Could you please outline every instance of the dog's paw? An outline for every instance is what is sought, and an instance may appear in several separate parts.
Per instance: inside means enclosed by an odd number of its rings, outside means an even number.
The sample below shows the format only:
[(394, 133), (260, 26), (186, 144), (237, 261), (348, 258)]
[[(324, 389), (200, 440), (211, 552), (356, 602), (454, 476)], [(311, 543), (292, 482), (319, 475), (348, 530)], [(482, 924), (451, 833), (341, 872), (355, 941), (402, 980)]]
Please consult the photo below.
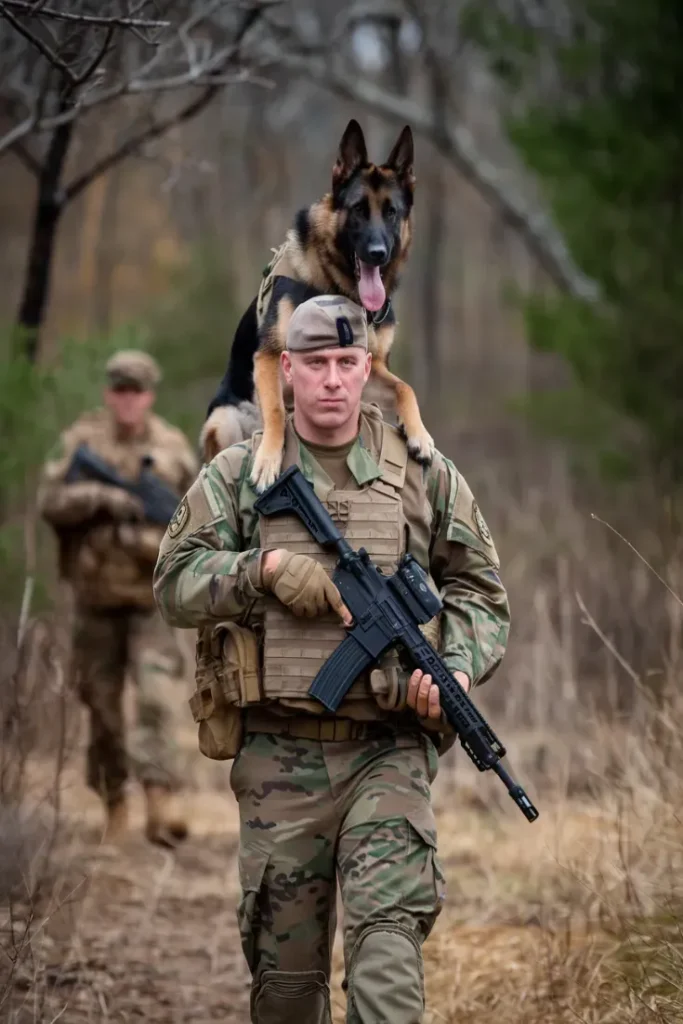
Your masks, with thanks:
[(435, 446), (433, 438), (424, 428), (420, 431), (414, 434), (408, 434), (404, 425), (401, 425), (401, 430), (406, 442), (409, 454), (417, 462), (424, 465), (430, 465), (433, 461), (435, 450)]
[(262, 443), (257, 452), (252, 469), (250, 478), (253, 488), (260, 493), (266, 490), (279, 476), (282, 460), (282, 453), (281, 449), (271, 453), (266, 450)]

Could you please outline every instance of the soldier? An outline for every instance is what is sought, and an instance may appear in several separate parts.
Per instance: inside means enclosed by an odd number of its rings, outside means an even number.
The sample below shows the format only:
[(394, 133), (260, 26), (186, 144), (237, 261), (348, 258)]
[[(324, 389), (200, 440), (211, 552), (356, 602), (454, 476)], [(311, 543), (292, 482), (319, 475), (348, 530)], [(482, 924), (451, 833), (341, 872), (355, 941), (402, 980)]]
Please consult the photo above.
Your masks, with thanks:
[[(162, 543), (155, 573), (155, 594), (163, 617), (177, 627), (199, 627), (197, 693), (191, 702), (199, 726), (200, 748), (211, 757), (235, 757), (230, 782), (239, 804), (241, 824), (239, 863), (242, 898), (238, 912), (244, 954), (252, 974), (251, 1020), (264, 1024), (330, 1024), (329, 979), (337, 876), (341, 887), (349, 1024), (418, 1024), (424, 1012), (422, 948), (444, 900), (444, 882), (436, 855), (436, 828), (429, 794), (440, 754), (454, 741), (441, 714), (438, 689), (428, 676), (403, 673), (394, 657), (355, 682), (334, 716), (306, 693), (318, 669), (343, 637), (350, 616), (329, 576), (333, 564), (293, 516), (258, 518), (249, 474), (260, 436), (251, 439), (223, 450), (201, 473), (181, 503)], [(300, 304), (291, 319), (281, 370), (293, 392), (294, 412), (287, 421), (283, 468), (297, 463), (354, 547), (364, 546), (386, 572), (407, 549), (430, 574), (444, 600), (439, 647), (464, 689), (487, 679), (498, 666), (508, 641), (509, 611), (492, 537), (462, 475), (437, 451), (429, 469), (409, 459), (401, 431), (384, 422), (377, 407), (360, 403), (371, 362), (364, 311), (342, 297), (321, 296)]]
[[(122, 837), (127, 827), (126, 783), (130, 765), (143, 786), (146, 799), (146, 836), (154, 842), (171, 847), (187, 835), (187, 825), (174, 806), (173, 794), (178, 788), (164, 683), (182, 669), (182, 657), (173, 632), (156, 612), (152, 588), (152, 574), (164, 528), (144, 521), (141, 501), (123, 489), (93, 480), (65, 481), (75, 449), (82, 443), (123, 476), (135, 480), (145, 457), (151, 457), (151, 471), (181, 497), (196, 476), (197, 461), (184, 434), (151, 412), (160, 375), (158, 364), (146, 352), (120, 351), (107, 362), (103, 409), (84, 414), (62, 434), (57, 447), (43, 468), (38, 504), (43, 517), (57, 530), (61, 577), (69, 582), (75, 600), (72, 665), (77, 692), (89, 710), (90, 729), (86, 779), (105, 804), (107, 819), (105, 837), (112, 842)], [(124, 679), (129, 670), (137, 690), (137, 723), (126, 745), (124, 725)]]

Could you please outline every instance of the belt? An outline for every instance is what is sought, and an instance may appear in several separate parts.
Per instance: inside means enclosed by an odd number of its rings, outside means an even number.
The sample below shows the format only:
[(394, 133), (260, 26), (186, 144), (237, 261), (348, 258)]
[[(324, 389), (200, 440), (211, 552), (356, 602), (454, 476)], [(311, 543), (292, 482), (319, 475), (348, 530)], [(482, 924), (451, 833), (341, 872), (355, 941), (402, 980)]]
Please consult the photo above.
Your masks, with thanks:
[(329, 718), (299, 715), (282, 717), (249, 708), (244, 717), (245, 733), (264, 733), (290, 736), (294, 738), (316, 740), (328, 742), (338, 742), (396, 736), (397, 731), (392, 725), (380, 722), (363, 722), (340, 718)]

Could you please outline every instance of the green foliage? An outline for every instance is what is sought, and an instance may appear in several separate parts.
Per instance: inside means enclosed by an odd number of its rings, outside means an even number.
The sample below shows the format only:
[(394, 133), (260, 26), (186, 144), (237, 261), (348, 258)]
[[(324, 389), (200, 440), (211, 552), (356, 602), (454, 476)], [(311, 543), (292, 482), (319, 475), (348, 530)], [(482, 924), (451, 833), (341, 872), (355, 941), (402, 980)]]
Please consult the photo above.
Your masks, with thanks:
[(164, 300), (151, 310), (145, 322), (142, 341), (161, 363), (164, 373), (164, 380), (159, 392), (158, 404), (159, 412), (186, 432), (191, 439), (197, 438), (209, 403), (225, 370), (235, 328), (242, 311), (238, 308), (234, 285), (224, 253), (217, 243), (209, 242), (198, 248), (185, 269), (173, 271)]
[[(60, 431), (86, 408), (97, 404), (102, 387), (102, 363), (119, 345), (117, 337), (84, 342), (66, 338), (60, 345), (58, 356), (51, 365), (35, 366), (28, 361), (24, 353), (21, 335), (8, 329), (0, 335), (0, 581), (0, 606), (17, 609), (26, 569), (24, 532), (26, 511), (33, 504), (40, 466), (55, 444)], [(44, 550), (48, 540), (45, 529), (38, 530), (39, 551)], [(45, 594), (40, 575), (37, 602)]]
[[(663, 476), (683, 479), (683, 387), (683, 144), (683, 10), (675, 0), (569, 0), (563, 21), (535, 25), (531, 45), (528, 26), (520, 29), (512, 16), (501, 15), (495, 2), (477, 4), (473, 35), (488, 48), (494, 68), (507, 67), (505, 82), (510, 104), (509, 132), (526, 163), (537, 175), (556, 220), (578, 265), (599, 283), (602, 299), (597, 307), (565, 296), (527, 302), (526, 315), (531, 342), (541, 349), (558, 353), (569, 363), (578, 386), (573, 395), (582, 402), (587, 394), (645, 431), (649, 458)], [(626, 461), (632, 431), (622, 431), (617, 441)], [(592, 441), (613, 443), (617, 438), (601, 435)]]

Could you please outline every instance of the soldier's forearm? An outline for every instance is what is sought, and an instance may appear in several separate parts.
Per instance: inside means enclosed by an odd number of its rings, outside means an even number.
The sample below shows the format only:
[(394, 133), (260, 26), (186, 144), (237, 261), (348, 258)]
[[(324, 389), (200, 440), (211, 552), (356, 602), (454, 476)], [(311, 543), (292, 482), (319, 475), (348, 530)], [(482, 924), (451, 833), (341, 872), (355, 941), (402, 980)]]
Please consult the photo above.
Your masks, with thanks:
[(41, 515), (49, 522), (57, 527), (65, 527), (76, 526), (92, 517), (100, 505), (100, 491), (97, 484), (89, 481), (84, 481), (71, 484), (52, 484), (41, 488), (38, 497), (38, 505)]
[(177, 628), (195, 628), (230, 619), (240, 619), (264, 593), (256, 583), (259, 578), (260, 548), (239, 552), (198, 549), (189, 544), (183, 549), (175, 549), (172, 560), (159, 559), (154, 574), (154, 592), (156, 601), (163, 618)]
[(444, 596), (444, 611), (442, 621), (442, 657), (452, 672), (465, 671), (474, 685), (483, 681), (491, 675), (502, 659), (506, 649), (509, 630), (509, 613), (506, 600), (502, 607), (492, 607), (489, 603), (460, 598), (452, 594)]

